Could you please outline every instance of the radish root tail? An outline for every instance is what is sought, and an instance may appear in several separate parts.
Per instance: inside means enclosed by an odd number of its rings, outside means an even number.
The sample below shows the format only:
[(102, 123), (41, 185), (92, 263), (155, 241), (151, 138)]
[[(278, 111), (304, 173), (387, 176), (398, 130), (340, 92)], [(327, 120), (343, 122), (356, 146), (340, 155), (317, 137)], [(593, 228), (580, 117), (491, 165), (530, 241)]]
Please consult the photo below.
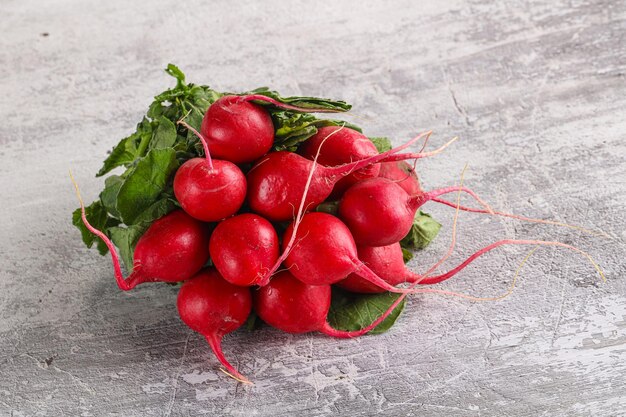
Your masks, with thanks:
[(252, 382), (245, 377), (230, 364), (224, 355), (221, 346), (221, 338), (216, 335), (205, 335), (205, 338), (213, 351), (218, 360), (222, 365), (225, 369), (220, 370), (230, 377), (240, 382), (247, 384), (252, 384)]
[[(491, 211), (463, 206), (459, 206), (459, 210), (470, 212), (494, 215), (504, 217), (515, 219), (522, 221), (536, 223), (553, 225), (567, 228), (575, 230), (594, 236), (603, 237), (609, 239), (613, 239), (610, 235), (603, 231), (599, 230), (598, 231), (566, 223), (554, 221), (527, 217), (509, 213), (497, 211)], [(451, 207), (457, 207), (454, 203), (448, 201), (440, 198), (430, 198), (430, 201), (436, 202)]]
[(127, 279), (125, 279), (121, 270), (120, 262), (114, 245), (106, 234), (92, 226), (88, 221), (86, 215), (84, 203), (80, 191), (79, 187), (70, 169), (69, 175), (75, 189), (76, 195), (80, 205), (82, 221), (87, 229), (102, 240), (108, 248), (111, 255), (114, 271), (116, 281), (118, 286), (121, 290), (126, 291), (133, 289), (137, 285), (144, 281), (139, 273), (140, 268), (133, 268), (133, 271)]
[[(459, 139), (458, 137), (453, 137), (453, 138), (440, 147), (432, 151), (426, 152), (414, 153), (394, 154), (382, 159), (382, 162), (388, 162), (404, 160), (411, 159), (419, 159), (433, 156), (437, 155), (442, 152), (453, 143)], [(433, 132), (430, 130), (429, 134)]]

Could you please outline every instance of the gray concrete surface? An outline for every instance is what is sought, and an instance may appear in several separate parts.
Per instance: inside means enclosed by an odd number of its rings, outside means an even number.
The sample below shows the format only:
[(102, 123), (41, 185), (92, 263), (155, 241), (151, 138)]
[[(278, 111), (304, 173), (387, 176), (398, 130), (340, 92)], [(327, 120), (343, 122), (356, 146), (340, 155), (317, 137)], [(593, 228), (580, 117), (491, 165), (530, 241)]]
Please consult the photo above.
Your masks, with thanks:
[[(0, 5), (0, 183), (2, 194), (0, 241), (0, 416), (319, 416), (323, 415), (464, 416), (605, 416), (626, 414), (626, 296), (625, 292), (626, 156), (626, 6), (624, 1), (465, 1), (167, 2), (1, 0)], [(449, 266), (486, 243), (505, 237), (555, 239), (589, 250), (605, 270), (608, 282), (603, 285), (586, 260), (569, 251), (541, 248), (523, 268), (516, 292), (504, 301), (476, 303), (433, 296), (413, 297), (398, 325), (385, 335), (342, 341), (314, 334), (291, 336), (267, 328), (252, 334), (242, 330), (225, 338), (225, 352), (256, 384), (249, 388), (223, 377), (202, 338), (182, 325), (175, 310), (176, 288), (152, 284), (124, 294), (115, 287), (109, 260), (84, 248), (68, 217), (76, 203), (67, 174), (71, 166), (88, 200), (95, 198), (103, 182), (93, 177), (108, 149), (134, 127), (154, 95), (172, 83), (161, 70), (169, 61), (179, 64), (191, 79), (225, 90), (243, 90), (266, 84), (286, 93), (341, 97), (355, 105), (354, 118), (371, 136), (388, 135), (397, 143), (426, 128), (434, 129), (433, 146), (457, 134), (462, 138), (446, 154), (418, 164), (426, 188), (452, 184), (468, 162), (466, 181), (497, 208), (601, 229), (614, 236), (612, 240), (590, 237), (571, 230), (467, 214), (460, 216), (458, 246)], [(509, 248), (494, 252), (443, 287), (482, 296), (502, 294), (528, 248)], [(449, 245), (452, 210), (431, 205), (427, 207), (445, 226), (437, 242), (411, 265), (421, 272)]]

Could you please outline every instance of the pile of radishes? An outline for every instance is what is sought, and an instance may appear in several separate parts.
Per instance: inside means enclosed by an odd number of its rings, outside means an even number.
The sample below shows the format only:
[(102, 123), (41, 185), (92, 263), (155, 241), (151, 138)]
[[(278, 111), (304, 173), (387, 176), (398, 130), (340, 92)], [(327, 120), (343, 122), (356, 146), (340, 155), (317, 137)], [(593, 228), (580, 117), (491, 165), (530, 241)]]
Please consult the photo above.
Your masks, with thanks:
[[(74, 224), (81, 229), (85, 243), (90, 247), (99, 236), (101, 253), (111, 252), (118, 286), (124, 291), (146, 282), (181, 283), (177, 303), (180, 318), (192, 329), (203, 334), (228, 374), (242, 382), (249, 381), (228, 362), (221, 349), (222, 338), (248, 321), (252, 311), (266, 324), (289, 333), (320, 332), (336, 337), (356, 337), (373, 330), (385, 320), (396, 320), (406, 293), (429, 291), (413, 288), (417, 284), (434, 284), (450, 278), (480, 254), (506, 243), (567, 245), (556, 242), (500, 241), (482, 250), (446, 274), (425, 276), (416, 274), (404, 267), (411, 250), (427, 245), (437, 233), (440, 225), (418, 209), (429, 200), (466, 210), (498, 215), (469, 189), (455, 186), (428, 192), (423, 191), (410, 161), (440, 153), (451, 141), (432, 152), (404, 152), (411, 145), (430, 136), (426, 132), (392, 150), (386, 140), (368, 138), (354, 125), (339, 121), (316, 118), (309, 113), (341, 112), (351, 107), (342, 102), (309, 97), (282, 97), (264, 88), (240, 95), (219, 93), (205, 86), (186, 84), (183, 73), (171, 64), (166, 70), (178, 80), (177, 86), (158, 95), (135, 133), (116, 145), (98, 175), (103, 175), (120, 166), (126, 167), (125, 173), (108, 177), (99, 200), (74, 212)], [(369, 322), (335, 328), (328, 320), (334, 286), (345, 290), (340, 294), (383, 294), (385, 302)], [(440, 198), (444, 193), (467, 192), (481, 204), (480, 208), (465, 207)], [(351, 308), (367, 302), (367, 296), (353, 296)], [(118, 250), (130, 273), (125, 279), (117, 253)], [(416, 243), (415, 232), (425, 236)], [(411, 288), (397, 286), (411, 282)]]

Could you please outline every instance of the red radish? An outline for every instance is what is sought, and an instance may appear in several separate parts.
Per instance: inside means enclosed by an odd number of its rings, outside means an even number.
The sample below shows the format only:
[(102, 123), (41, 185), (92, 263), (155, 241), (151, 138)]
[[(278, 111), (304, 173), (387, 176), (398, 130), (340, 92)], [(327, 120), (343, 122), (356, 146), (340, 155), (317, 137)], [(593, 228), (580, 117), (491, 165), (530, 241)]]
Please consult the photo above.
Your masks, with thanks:
[(394, 161), (392, 162), (386, 162), (380, 163), (380, 171), (378, 177), (386, 178), (395, 182), (401, 187), (410, 195), (416, 194), (421, 192), (420, 184), (414, 168), (413, 166), (405, 161)]
[(185, 162), (176, 172), (173, 185), (175, 195), (184, 210), (194, 218), (207, 222), (214, 222), (233, 215), (239, 210), (245, 199), (246, 191), (246, 178), (240, 169), (233, 163), (225, 160), (213, 160), (204, 137), (185, 122), (178, 122), (185, 126), (199, 137), (204, 147), (206, 159), (200, 158), (193, 158)]
[(216, 268), (225, 280), (233, 284), (243, 286), (258, 285), (275, 263), (279, 256), (279, 239), (271, 223), (262, 217), (255, 214), (246, 213), (229, 218), (219, 223), (211, 235), (209, 247), (211, 258)]
[[(297, 154), (290, 152), (283, 151), (270, 153), (260, 160), (249, 172), (247, 176), (248, 184), (248, 202), (252, 210), (272, 221), (288, 221), (293, 219), (295, 209), (303, 194), (309, 172), (313, 170), (312, 166), (313, 162)], [(335, 184), (343, 177), (359, 169), (395, 156), (395, 154), (430, 132), (427, 132), (415, 138), (401, 146), (384, 153), (351, 163), (335, 167), (329, 167), (319, 166), (315, 169), (305, 203), (306, 209), (312, 209), (325, 200), (330, 194)], [(456, 139), (453, 139), (439, 149), (430, 152), (403, 154), (399, 156), (405, 159), (417, 159), (438, 154)]]
[[(347, 227), (337, 218), (329, 214), (320, 212), (312, 212), (304, 215), (298, 229), (295, 233), (295, 244), (286, 258), (285, 265), (294, 276), (306, 284), (315, 285), (333, 284), (345, 278), (351, 273), (355, 273), (378, 286), (392, 292), (405, 292), (405, 290), (396, 288), (385, 281), (359, 260), (355, 243)], [(292, 222), (283, 235), (284, 242), (292, 239), (294, 227)]]
[(202, 121), (201, 132), (207, 140), (210, 151), (214, 157), (231, 161), (237, 164), (251, 162), (268, 152), (271, 148), (274, 138), (274, 127), (269, 113), (262, 106), (245, 101), (240, 101), (238, 96), (224, 96), (212, 104), (208, 109)]
[(398, 184), (386, 178), (379, 177), (361, 181), (347, 190), (340, 201), (338, 209), (339, 216), (349, 228), (355, 240), (359, 245), (374, 246), (385, 246), (399, 241), (407, 235), (411, 228), (417, 209), (426, 202), (442, 194), (458, 191), (468, 192), (485, 206), (490, 209), (474, 192), (466, 188), (454, 186), (437, 190), (410, 195)]
[(244, 324), (251, 310), (252, 302), (250, 289), (233, 285), (224, 280), (215, 269), (210, 268), (202, 271), (181, 286), (177, 300), (177, 305), (180, 317), (187, 326), (204, 336), (218, 359), (230, 375), (241, 382), (250, 382), (227, 361), (222, 351), (221, 344), (224, 335), (232, 332)]
[(222, 160), (213, 160), (213, 170), (209, 169), (204, 159), (200, 158), (194, 158), (185, 162), (176, 173), (174, 181), (174, 194), (184, 210), (194, 218), (207, 222), (214, 222), (233, 215), (239, 210), (245, 199), (246, 191), (246, 177), (237, 166), (231, 162)]
[(330, 306), (331, 296), (331, 285), (309, 285), (298, 280), (289, 271), (281, 271), (275, 275), (267, 285), (253, 292), (254, 309), (261, 319), (271, 326), (289, 333), (305, 333), (319, 330), (324, 326)]
[(314, 108), (303, 108), (281, 103), (269, 97), (262, 95), (248, 95), (242, 96), (226, 95), (214, 102), (208, 109), (203, 119), (201, 127), (201, 133), (207, 140), (210, 151), (215, 157), (227, 160), (237, 164), (252, 162), (265, 154), (270, 150), (274, 140), (274, 128), (272, 120), (268, 111), (258, 104), (251, 103), (251, 100), (264, 101), (281, 108), (302, 112), (330, 112), (326, 109)]
[(155, 221), (141, 237), (138, 241), (133, 254), (133, 272), (127, 280), (131, 288), (139, 283), (159, 281), (168, 282), (178, 282), (187, 279), (195, 274), (208, 260), (209, 253), (207, 249), (210, 234), (208, 226), (199, 222), (180, 210), (176, 210)]
[(187, 161), (178, 169), (174, 181), (174, 192), (183, 209), (195, 218), (207, 222), (212, 222), (220, 220), (235, 214), (244, 202), (246, 193), (246, 178), (239, 168), (231, 162), (222, 160), (213, 160), (213, 170), (209, 170), (204, 160), (200, 158), (195, 158)]
[(141, 237), (137, 243), (133, 256), (133, 270), (129, 277), (125, 279), (121, 270), (119, 259), (114, 244), (105, 234), (91, 225), (86, 218), (85, 210), (78, 186), (72, 177), (81, 209), (81, 218), (87, 229), (104, 241), (111, 254), (116, 279), (119, 289), (126, 291), (132, 289), (137, 285), (146, 282), (177, 282), (185, 280), (194, 275), (205, 264), (209, 257), (208, 245), (209, 241), (209, 231), (208, 226), (194, 219), (181, 210), (174, 211), (155, 221)]
[[(326, 126), (318, 129), (317, 133), (302, 144), (298, 150), (298, 153), (308, 159), (313, 159), (319, 151), (318, 163), (329, 167), (342, 165), (379, 154), (373, 142), (364, 135), (353, 129), (336, 126)], [(329, 198), (336, 199), (342, 195), (345, 190), (355, 183), (361, 180), (378, 176), (381, 164), (373, 164), (352, 173), (340, 179), (335, 185)]]

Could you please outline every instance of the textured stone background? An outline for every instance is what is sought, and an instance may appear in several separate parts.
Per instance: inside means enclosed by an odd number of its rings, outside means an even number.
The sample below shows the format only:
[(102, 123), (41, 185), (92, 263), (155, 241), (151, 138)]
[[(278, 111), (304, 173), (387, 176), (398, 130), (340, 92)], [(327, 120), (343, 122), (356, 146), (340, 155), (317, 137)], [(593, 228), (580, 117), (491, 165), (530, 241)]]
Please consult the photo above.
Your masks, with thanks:
[[(1, 0), (0, 5), (0, 183), (2, 199), (0, 243), (0, 416), (131, 415), (160, 416), (306, 416), (329, 415), (460, 416), (617, 415), (626, 413), (626, 295), (625, 291), (626, 119), (626, 3), (622, 1), (382, 1), (152, 2), (53, 0)], [(460, 216), (458, 249), (449, 266), (485, 244), (504, 237), (558, 239), (590, 251), (605, 269), (608, 283), (602, 284), (589, 263), (570, 251), (540, 248), (524, 267), (516, 293), (502, 302), (476, 303), (433, 296), (413, 297), (398, 325), (385, 335), (338, 342), (316, 334), (290, 336), (266, 328), (253, 334), (242, 330), (224, 339), (227, 354), (257, 385), (240, 387), (222, 375), (202, 338), (182, 325), (175, 310), (176, 288), (151, 284), (125, 294), (116, 289), (109, 260), (85, 249), (68, 218), (76, 203), (67, 174), (71, 166), (88, 200), (96, 197), (103, 181), (93, 177), (108, 149), (135, 126), (155, 94), (173, 83), (161, 70), (169, 61), (179, 64), (191, 79), (224, 90), (241, 90), (267, 84), (285, 93), (339, 97), (355, 104), (355, 120), (372, 136), (387, 135), (397, 144), (426, 128), (435, 129), (431, 147), (457, 134), (462, 138), (444, 155), (419, 163), (419, 172), (427, 189), (456, 182), (465, 163), (470, 163), (465, 181), (497, 208), (601, 229), (615, 237), (609, 241), (564, 229), (468, 214)], [(486, 297), (503, 292), (528, 248), (498, 249), (444, 287)], [(434, 246), (419, 255), (412, 267), (421, 272), (448, 247), (453, 210), (430, 205), (426, 208), (446, 226)]]

